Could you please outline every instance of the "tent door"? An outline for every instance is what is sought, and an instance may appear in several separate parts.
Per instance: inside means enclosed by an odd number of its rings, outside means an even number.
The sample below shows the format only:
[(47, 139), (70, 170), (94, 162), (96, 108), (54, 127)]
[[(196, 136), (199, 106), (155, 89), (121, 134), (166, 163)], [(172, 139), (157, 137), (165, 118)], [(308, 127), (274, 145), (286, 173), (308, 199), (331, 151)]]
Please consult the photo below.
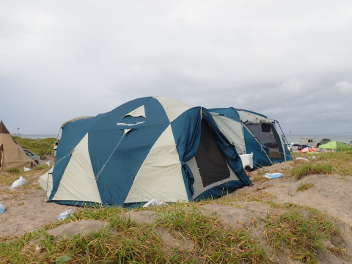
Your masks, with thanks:
[(199, 148), (195, 156), (198, 165), (200, 176), (202, 181), (203, 187), (207, 186), (230, 177), (230, 172), (224, 155), (217, 146), (214, 134), (212, 130), (206, 121), (202, 119), (201, 130), (201, 140)]

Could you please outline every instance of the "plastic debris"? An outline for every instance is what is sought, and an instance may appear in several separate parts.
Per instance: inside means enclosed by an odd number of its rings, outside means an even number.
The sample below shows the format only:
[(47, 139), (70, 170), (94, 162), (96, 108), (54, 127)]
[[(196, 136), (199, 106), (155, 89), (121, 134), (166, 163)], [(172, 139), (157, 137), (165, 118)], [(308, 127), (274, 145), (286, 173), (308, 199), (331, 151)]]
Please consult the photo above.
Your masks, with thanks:
[(249, 154), (244, 154), (240, 155), (241, 160), (243, 165), (243, 168), (248, 169), (246, 168), (253, 169), (254, 165), (253, 167), (253, 153)]
[(270, 179), (274, 179), (279, 178), (283, 176), (285, 176), (281, 173), (266, 173), (264, 176), (265, 178)]
[(74, 209), (68, 209), (66, 210), (61, 213), (60, 214), (57, 218), (59, 220), (63, 220), (67, 218), (72, 215), (74, 211), (72, 210)]
[(24, 172), (31, 171), (33, 169), (29, 168), (24, 167)]
[(13, 190), (27, 183), (27, 181), (22, 175), (21, 177), (14, 181), (10, 187), (10, 190)]
[(165, 202), (157, 200), (158, 199), (153, 199), (151, 200), (142, 206), (144, 207), (157, 206), (164, 205), (165, 203)]
[(1, 214), (5, 213), (6, 209), (6, 207), (4, 205), (0, 203), (0, 214)]
[(298, 157), (294, 160), (300, 160), (309, 161), (309, 159), (302, 157)]

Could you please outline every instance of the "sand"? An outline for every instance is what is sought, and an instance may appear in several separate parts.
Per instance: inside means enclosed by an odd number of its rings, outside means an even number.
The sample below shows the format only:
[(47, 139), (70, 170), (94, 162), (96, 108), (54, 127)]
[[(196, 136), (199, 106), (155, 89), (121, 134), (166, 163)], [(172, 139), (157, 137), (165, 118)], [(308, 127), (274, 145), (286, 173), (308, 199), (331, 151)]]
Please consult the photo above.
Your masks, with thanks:
[[(8, 237), (19, 236), (32, 231), (42, 226), (56, 221), (56, 217), (63, 211), (70, 207), (61, 205), (53, 203), (46, 203), (44, 191), (38, 188), (32, 189), (20, 190), (13, 192), (0, 192), (0, 202), (6, 206), (7, 210), (4, 214), (0, 214), (0, 237)], [(3, 191), (6, 188), (2, 186)]]

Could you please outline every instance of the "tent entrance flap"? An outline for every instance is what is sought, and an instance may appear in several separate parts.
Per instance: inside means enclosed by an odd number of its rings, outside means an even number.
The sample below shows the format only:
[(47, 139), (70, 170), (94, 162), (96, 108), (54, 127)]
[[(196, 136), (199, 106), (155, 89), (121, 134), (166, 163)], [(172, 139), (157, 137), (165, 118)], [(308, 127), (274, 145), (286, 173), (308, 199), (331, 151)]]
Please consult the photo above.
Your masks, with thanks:
[(211, 128), (205, 120), (202, 120), (201, 129), (201, 138), (199, 147), (197, 152), (195, 156), (199, 169), (200, 175), (202, 181), (203, 187), (205, 187), (216, 182), (221, 181), (225, 179), (230, 177), (230, 172), (225, 158), (223, 153), (221, 152), (216, 143), (216, 140)]

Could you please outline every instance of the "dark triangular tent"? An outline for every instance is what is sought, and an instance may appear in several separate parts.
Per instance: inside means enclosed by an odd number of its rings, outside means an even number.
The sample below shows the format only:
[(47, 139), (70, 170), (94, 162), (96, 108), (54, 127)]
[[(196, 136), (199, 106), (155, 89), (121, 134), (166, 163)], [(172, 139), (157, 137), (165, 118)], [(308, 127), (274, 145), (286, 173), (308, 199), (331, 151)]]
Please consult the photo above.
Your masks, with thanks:
[(12, 168), (29, 167), (33, 167), (33, 161), (27, 156), (23, 150), (13, 139), (5, 125), (1, 120), (0, 123), (0, 169)]

